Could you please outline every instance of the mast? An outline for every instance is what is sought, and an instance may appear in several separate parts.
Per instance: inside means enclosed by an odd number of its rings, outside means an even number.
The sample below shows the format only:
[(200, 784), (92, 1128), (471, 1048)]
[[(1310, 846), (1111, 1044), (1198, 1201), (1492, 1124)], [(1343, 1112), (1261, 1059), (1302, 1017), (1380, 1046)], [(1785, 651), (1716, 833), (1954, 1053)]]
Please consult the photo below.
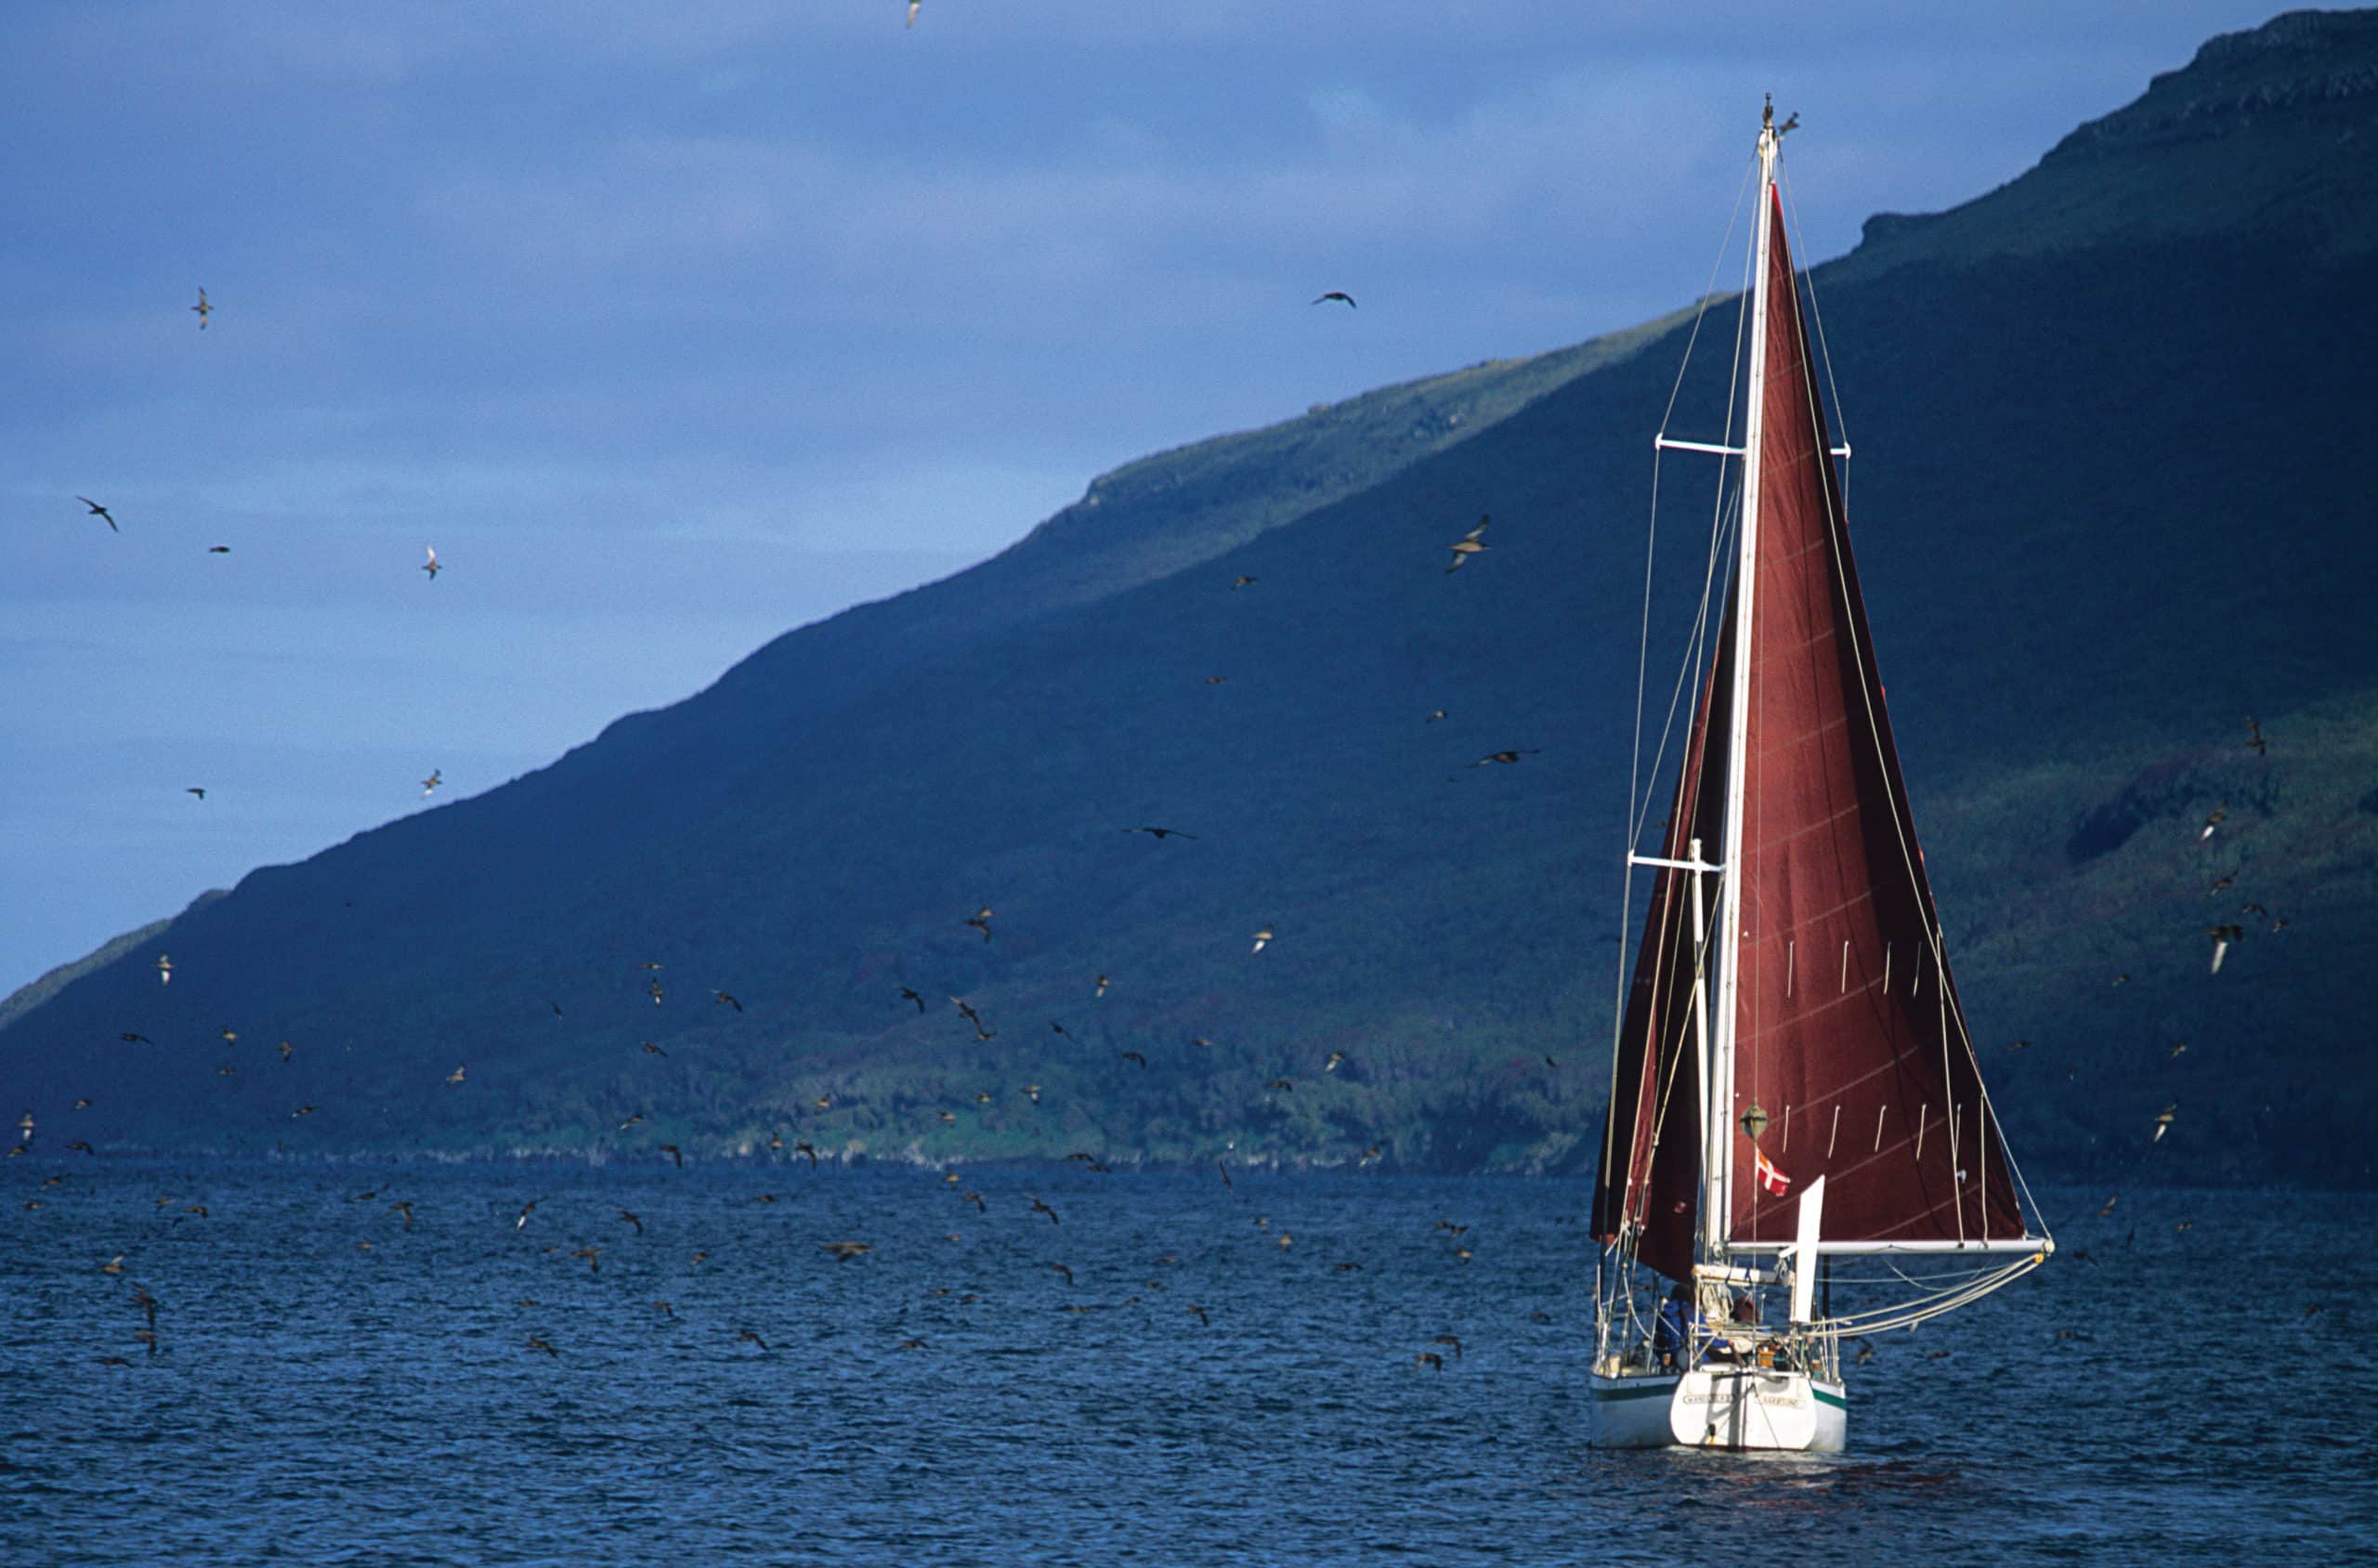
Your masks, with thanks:
[(1742, 869), (1752, 645), (1767, 355), (1770, 258), (1774, 167), (1779, 142), (1770, 102), (1765, 107), (1757, 147), (1759, 176), (1744, 455), (1743, 494), (1734, 588), (1733, 664), (1725, 782), (1718, 941), (1716, 951), (1718, 979), (1718, 1032), (1703, 1089), (1704, 1261), (1722, 1263), (1728, 1253), (1732, 1155), (1731, 1127), (1742, 926)]

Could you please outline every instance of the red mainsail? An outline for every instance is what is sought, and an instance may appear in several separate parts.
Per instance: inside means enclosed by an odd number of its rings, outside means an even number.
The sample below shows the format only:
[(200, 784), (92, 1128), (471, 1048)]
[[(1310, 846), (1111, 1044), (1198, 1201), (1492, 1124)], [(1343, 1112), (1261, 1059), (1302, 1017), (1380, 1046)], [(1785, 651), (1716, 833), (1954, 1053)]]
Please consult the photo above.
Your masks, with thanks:
[[(1824, 1176), (1824, 1240), (1953, 1242), (2021, 1237), (2026, 1228), (1993, 1116), (1983, 1094), (1946, 962), (1878, 679), (1777, 195), (1771, 197), (1762, 424), (1747, 703), (1731, 1138), (1729, 1242), (1789, 1243), (1801, 1192)], [(1619, 1039), (1618, 1085), (1595, 1210), (1598, 1234), (1610, 1237), (1633, 1222), (1642, 1261), (1673, 1276), (1691, 1267), (1699, 1182), (1699, 1084), (1693, 1064), (1688, 873), (1660, 872)], [(1666, 858), (1682, 858), (1686, 828), (1717, 856), (1733, 651), (1731, 616), (1685, 760)], [(1760, 1154), (1791, 1175), (1790, 1196), (1777, 1198), (1750, 1177)], [(1741, 1119), (1756, 1106), (1765, 1117), (1755, 1142)]]

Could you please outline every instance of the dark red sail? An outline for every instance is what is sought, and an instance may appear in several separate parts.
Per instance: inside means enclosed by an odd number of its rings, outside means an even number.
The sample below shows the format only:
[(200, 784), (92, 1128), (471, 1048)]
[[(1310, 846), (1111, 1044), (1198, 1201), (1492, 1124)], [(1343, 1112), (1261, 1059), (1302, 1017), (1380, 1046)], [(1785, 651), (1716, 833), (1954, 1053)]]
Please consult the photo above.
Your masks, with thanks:
[[(1665, 868), (1656, 871), (1634, 977), (1618, 1036), (1614, 1099), (1606, 1130), (1593, 1218), (1595, 1234), (1607, 1242), (1630, 1226), (1638, 1235), (1637, 1257), (1670, 1277), (1683, 1278), (1694, 1261), (1701, 1176), (1703, 1078), (1698, 1064), (1692, 1000), (1696, 950), (1714, 931), (1719, 892), (1716, 877), (1707, 878), (1702, 892), (1705, 929), (1695, 929), (1691, 873)], [(1700, 698), (1683, 759), (1662, 858), (1683, 861), (1697, 837), (1705, 861), (1716, 860), (1721, 840), (1732, 661), (1724, 650), (1731, 638), (1720, 636), (1719, 651)], [(1731, 602), (1720, 627), (1732, 625)], [(1713, 979), (1710, 1021), (1715, 1027)]]
[[(1951, 1241), (2019, 1237), (2026, 1230), (1996, 1126), (1984, 1096), (1947, 968), (1872, 649), (1778, 198), (1771, 201), (1763, 417), (1746, 738), (1730, 1239), (1790, 1241), (1800, 1195), (1816, 1176), (1826, 1176), (1823, 1240)], [(1780, 1199), (1753, 1177), (1755, 1148), (1740, 1119), (1755, 1104), (1768, 1117), (1756, 1144), (1791, 1184)]]

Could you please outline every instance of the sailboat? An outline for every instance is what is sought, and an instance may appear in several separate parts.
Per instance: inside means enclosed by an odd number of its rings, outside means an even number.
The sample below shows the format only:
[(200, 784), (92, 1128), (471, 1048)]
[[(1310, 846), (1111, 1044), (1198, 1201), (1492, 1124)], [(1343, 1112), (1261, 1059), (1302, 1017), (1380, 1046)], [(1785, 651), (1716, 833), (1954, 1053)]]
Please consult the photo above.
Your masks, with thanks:
[(1601, 1247), (1591, 1396), (1597, 1445), (1835, 1452), (1847, 1442), (1843, 1345), (1961, 1308), (2045, 1262), (2054, 1245), (2007, 1151), (1961, 1010), (1911, 813), (1846, 529), (1842, 470), (1849, 451), (1833, 444), (1784, 219), (1779, 127), (1770, 102), (1757, 137), (1757, 204), (1736, 359), (1748, 372), (1729, 400), (1724, 440), (1656, 438), (1655, 459), (1679, 451), (1719, 468), (1708, 566), (1672, 714), (1694, 699), (1666, 832), (1645, 855), (1651, 794), (1640, 786), (1629, 812), (1628, 893), (1649, 877), (1641, 935), (1620, 1008), (1592, 1224)]

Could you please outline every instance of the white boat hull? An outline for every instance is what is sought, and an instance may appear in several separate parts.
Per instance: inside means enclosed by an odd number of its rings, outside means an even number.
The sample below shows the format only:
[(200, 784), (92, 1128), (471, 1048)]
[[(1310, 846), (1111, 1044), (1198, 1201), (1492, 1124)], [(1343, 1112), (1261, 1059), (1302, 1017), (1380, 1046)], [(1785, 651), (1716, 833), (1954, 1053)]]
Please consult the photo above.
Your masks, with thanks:
[(1731, 1366), (1707, 1366), (1685, 1373), (1612, 1377), (1596, 1374), (1590, 1379), (1596, 1447), (1694, 1447), (1736, 1451), (1841, 1452), (1846, 1444), (1846, 1399), (1844, 1388), (1802, 1372)]

